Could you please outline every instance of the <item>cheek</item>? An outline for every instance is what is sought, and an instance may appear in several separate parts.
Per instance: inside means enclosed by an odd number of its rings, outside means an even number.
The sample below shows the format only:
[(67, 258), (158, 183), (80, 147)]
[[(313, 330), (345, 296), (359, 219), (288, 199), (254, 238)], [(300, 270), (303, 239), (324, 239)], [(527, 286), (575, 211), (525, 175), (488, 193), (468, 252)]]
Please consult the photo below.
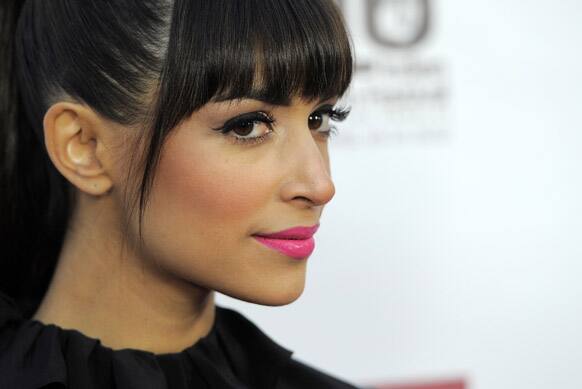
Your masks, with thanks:
[(164, 154), (160, 162), (154, 187), (157, 207), (175, 222), (182, 221), (181, 228), (192, 228), (204, 225), (206, 229), (238, 229), (248, 229), (250, 221), (273, 195), (273, 178), (264, 172), (258, 173), (256, 164), (228, 154), (224, 146), (218, 147), (204, 146), (203, 140), (194, 139), (192, 140), (176, 138), (167, 142)]

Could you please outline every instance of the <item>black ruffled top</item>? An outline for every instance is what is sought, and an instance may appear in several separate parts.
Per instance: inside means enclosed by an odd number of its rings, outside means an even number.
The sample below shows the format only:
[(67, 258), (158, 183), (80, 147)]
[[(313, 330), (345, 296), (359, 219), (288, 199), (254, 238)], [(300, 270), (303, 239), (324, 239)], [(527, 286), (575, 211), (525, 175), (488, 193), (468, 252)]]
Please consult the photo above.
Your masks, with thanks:
[(70, 388), (77, 389), (101, 389), (108, 388), (131, 389), (145, 389), (228, 388), (247, 389), (333, 388), (344, 389), (356, 387), (292, 358), (293, 352), (277, 344), (238, 311), (215, 305), (215, 321), (210, 333), (179, 353), (157, 354), (143, 350), (133, 349), (114, 350), (101, 344), (100, 340), (89, 337), (74, 329), (64, 329), (58, 326), (23, 317), (13, 299), (0, 292), (0, 389)]

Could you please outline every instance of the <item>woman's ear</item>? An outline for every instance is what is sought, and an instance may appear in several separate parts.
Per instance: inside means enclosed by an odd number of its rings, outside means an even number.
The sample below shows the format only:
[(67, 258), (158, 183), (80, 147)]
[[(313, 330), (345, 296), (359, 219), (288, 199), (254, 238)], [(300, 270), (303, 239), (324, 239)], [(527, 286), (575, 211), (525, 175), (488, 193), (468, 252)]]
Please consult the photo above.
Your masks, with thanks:
[(106, 135), (104, 131), (103, 122), (92, 110), (80, 104), (68, 102), (58, 102), (51, 106), (46, 112), (43, 120), (45, 145), (51, 160), (59, 172), (80, 190), (90, 195), (99, 196), (107, 194), (114, 184), (109, 173), (105, 168), (108, 156), (105, 144)]

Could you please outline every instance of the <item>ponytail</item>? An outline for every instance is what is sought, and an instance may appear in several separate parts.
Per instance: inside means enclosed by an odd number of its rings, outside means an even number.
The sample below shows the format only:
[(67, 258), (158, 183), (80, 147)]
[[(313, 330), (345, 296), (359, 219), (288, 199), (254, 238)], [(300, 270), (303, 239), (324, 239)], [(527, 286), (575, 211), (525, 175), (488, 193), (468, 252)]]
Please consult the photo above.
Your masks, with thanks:
[(49, 159), (43, 142), (39, 139), (25, 112), (16, 74), (15, 47), (15, 34), (18, 17), (25, 1), (11, 0), (3, 0), (0, 4), (0, 292), (14, 299), (25, 317), (31, 317), (38, 307), (51, 279), (62, 244), (71, 204), (67, 192), (67, 184), (56, 171)]

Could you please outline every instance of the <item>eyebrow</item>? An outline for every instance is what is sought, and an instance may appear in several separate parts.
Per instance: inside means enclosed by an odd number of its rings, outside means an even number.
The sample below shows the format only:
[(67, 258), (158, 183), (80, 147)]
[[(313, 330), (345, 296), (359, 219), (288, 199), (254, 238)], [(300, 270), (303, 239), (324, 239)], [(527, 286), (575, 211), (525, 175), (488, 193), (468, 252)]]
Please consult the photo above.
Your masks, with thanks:
[(287, 106), (291, 105), (291, 98), (287, 97), (280, 99), (274, 99), (270, 94), (265, 91), (253, 90), (242, 95), (231, 94), (227, 94), (213, 98), (212, 101), (219, 103), (231, 100), (242, 100), (247, 99), (256, 100), (269, 105), (278, 105)]
[[(250, 99), (259, 101), (268, 105), (276, 105), (283, 106), (287, 107), (291, 105), (292, 101), (291, 96), (281, 97), (283, 98), (277, 99), (272, 97), (272, 94), (265, 90), (252, 90), (242, 95), (237, 96), (233, 94), (227, 94), (213, 98), (212, 101), (217, 103), (224, 102), (230, 100), (239, 100)], [(342, 96), (321, 96), (312, 100), (317, 101), (317, 105), (334, 97), (340, 98)]]

